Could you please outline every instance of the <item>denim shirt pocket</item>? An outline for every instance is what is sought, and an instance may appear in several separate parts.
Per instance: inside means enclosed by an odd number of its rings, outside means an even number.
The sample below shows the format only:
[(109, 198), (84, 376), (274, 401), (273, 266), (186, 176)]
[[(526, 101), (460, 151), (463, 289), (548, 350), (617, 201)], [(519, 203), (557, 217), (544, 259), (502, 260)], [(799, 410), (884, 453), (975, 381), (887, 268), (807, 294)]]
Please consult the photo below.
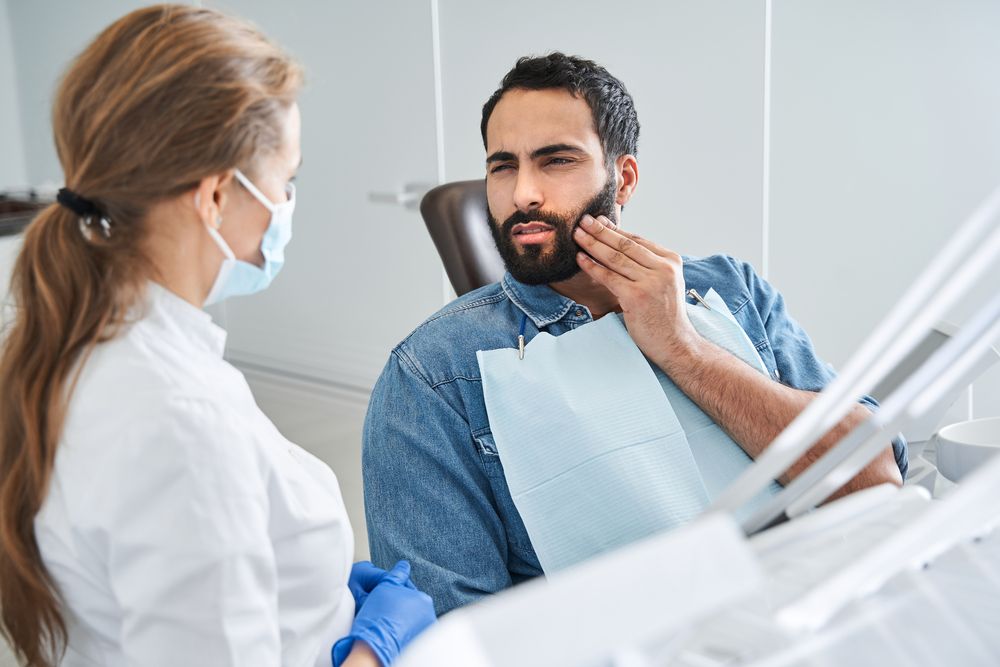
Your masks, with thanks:
[(498, 513), (504, 525), (509, 545), (515, 550), (522, 559), (529, 561), (536, 559), (528, 534), (511, 496), (504, 474), (503, 468), (492, 432), (488, 427), (474, 431), (473, 435), (483, 468), (492, 489)]
[(745, 295), (736, 309), (732, 311), (733, 316), (744, 330), (766, 368), (771, 379), (780, 380), (777, 369), (776, 359), (763, 325), (749, 295)]
[(502, 479), (505, 477), (499, 455), (492, 432), (488, 427), (484, 429), (480, 429), (473, 433), (473, 438), (485, 473), (491, 480), (498, 477)]
[(767, 338), (753, 344), (755, 348), (766, 368), (771, 379), (780, 380), (777, 368), (776, 359)]

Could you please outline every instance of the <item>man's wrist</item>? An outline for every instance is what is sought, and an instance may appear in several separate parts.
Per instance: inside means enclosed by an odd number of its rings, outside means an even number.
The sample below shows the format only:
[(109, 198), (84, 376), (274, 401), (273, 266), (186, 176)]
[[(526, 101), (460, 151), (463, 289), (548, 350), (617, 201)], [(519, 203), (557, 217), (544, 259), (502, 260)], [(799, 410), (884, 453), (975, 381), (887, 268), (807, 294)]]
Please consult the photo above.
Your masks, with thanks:
[(689, 334), (673, 338), (665, 342), (656, 356), (650, 358), (663, 372), (672, 377), (678, 372), (682, 372), (686, 368), (690, 368), (705, 357), (707, 341), (692, 329)]

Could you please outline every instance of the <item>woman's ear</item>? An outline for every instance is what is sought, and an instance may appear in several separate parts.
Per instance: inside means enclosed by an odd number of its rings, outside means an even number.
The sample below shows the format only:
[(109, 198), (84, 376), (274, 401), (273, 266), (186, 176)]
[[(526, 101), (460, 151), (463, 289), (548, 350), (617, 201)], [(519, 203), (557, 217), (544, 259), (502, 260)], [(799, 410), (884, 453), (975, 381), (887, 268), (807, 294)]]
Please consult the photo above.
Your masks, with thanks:
[(227, 200), (227, 191), (234, 179), (234, 170), (228, 170), (224, 173), (203, 177), (195, 188), (193, 200), (194, 208), (202, 223), (217, 227)]
[(203, 224), (215, 227), (218, 216), (213, 194), (214, 188), (211, 177), (206, 177), (201, 180), (195, 190), (193, 200), (193, 204), (196, 214)]
[(617, 158), (615, 165), (615, 171), (617, 184), (616, 195), (616, 203), (623, 207), (630, 199), (634, 193), (638, 180), (638, 169), (637, 160), (634, 155), (627, 154)]
[(231, 189), (236, 182), (235, 177), (235, 169), (230, 169), (217, 175), (215, 185), (213, 192), (213, 198), (221, 216), (226, 206)]

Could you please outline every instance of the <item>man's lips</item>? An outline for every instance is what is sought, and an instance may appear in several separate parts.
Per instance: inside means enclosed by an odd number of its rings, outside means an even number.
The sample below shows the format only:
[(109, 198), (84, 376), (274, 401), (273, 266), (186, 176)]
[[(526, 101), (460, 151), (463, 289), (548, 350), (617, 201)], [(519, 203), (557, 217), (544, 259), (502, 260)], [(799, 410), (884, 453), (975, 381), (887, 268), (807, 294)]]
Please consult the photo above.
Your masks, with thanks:
[(554, 232), (554, 228), (550, 225), (540, 222), (531, 222), (527, 223), (520, 223), (514, 226), (511, 231), (511, 235), (518, 243), (525, 244), (530, 244), (541, 243), (548, 239)]
[(511, 231), (512, 235), (529, 234), (547, 231), (550, 231), (554, 228), (548, 224), (540, 222), (530, 222), (528, 223), (521, 223), (514, 225)]

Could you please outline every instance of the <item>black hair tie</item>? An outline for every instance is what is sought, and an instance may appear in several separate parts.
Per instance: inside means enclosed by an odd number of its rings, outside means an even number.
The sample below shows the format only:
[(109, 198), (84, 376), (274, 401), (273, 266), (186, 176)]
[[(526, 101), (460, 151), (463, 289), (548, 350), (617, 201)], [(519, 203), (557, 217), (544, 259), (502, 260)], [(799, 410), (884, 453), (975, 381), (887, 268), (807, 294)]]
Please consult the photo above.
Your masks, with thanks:
[(84, 218), (91, 217), (100, 216), (101, 212), (93, 202), (67, 188), (62, 188), (58, 191), (57, 198), (58, 203), (77, 214), (79, 216)]

